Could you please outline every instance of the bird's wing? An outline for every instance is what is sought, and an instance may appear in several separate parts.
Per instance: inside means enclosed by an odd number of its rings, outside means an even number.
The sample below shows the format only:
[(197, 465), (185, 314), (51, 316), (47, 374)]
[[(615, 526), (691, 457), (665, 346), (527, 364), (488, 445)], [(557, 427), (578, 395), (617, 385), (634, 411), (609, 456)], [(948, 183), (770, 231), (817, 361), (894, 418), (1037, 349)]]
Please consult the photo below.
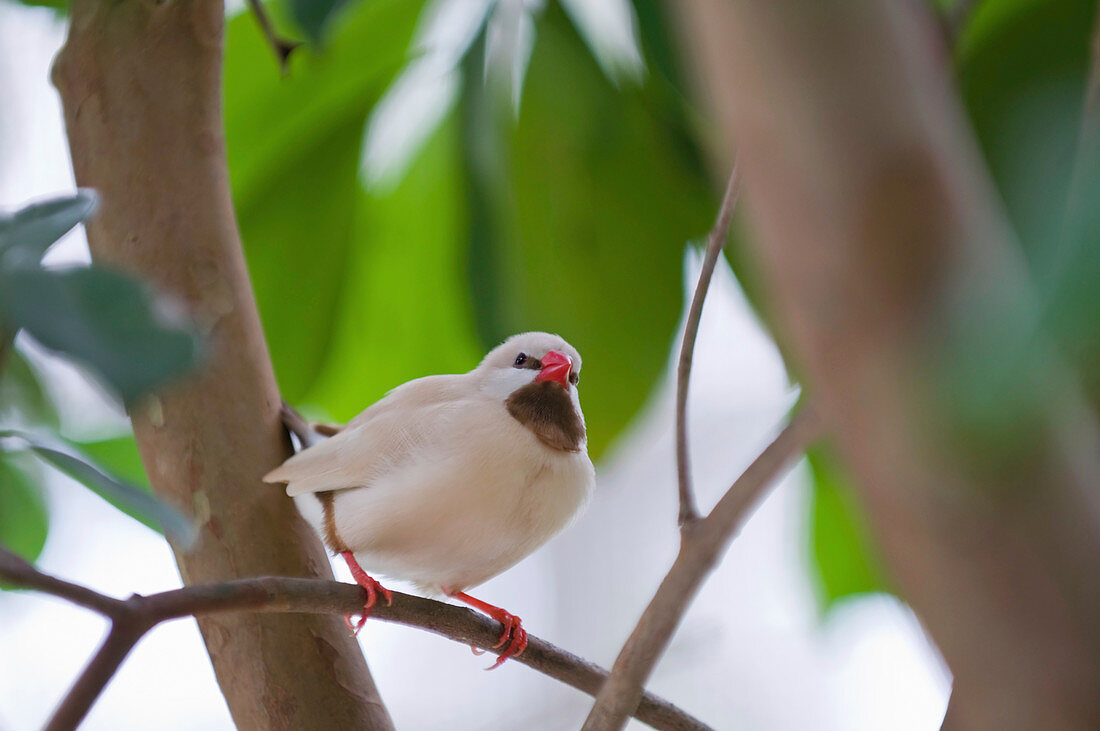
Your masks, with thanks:
[(293, 456), (263, 478), (266, 482), (287, 483), (287, 493), (292, 496), (313, 492), (367, 486), (400, 465), (417, 449), (429, 446), (443, 438), (451, 418), (464, 402), (462, 395), (469, 393), (458, 376), (434, 376), (410, 382), (396, 389), (356, 417), (338, 434)]
[(470, 382), (470, 373), (460, 375), (438, 375), (415, 379), (393, 389), (383, 398), (366, 409), (354, 418), (346, 425), (345, 429), (353, 429), (377, 418), (386, 416), (394, 412), (411, 412), (427, 407), (464, 400), (474, 395), (476, 387)]

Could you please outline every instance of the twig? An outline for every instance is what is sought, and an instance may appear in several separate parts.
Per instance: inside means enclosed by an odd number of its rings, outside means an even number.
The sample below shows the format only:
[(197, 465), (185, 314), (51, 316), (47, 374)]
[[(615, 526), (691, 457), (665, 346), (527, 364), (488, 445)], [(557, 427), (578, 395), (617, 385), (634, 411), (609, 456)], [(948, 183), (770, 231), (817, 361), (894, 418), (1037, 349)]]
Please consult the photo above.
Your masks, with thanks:
[(820, 424), (812, 406), (804, 407), (734, 483), (707, 517), (689, 525), (682, 532), (681, 547), (676, 559), (619, 655), (583, 727), (584, 731), (602, 731), (621, 728), (638, 705), (643, 687), (702, 582), (716, 564), (752, 508), (781, 471), (820, 434)]
[[(0, 546), (0, 579), (57, 596), (101, 613), (112, 620), (112, 631), (46, 726), (49, 731), (75, 728), (88, 712), (102, 690), (137, 641), (160, 622), (183, 617), (238, 611), (326, 614), (344, 614), (360, 612), (364, 601), (363, 589), (355, 585), (322, 580), (268, 577), (194, 586), (147, 596), (136, 595), (125, 600), (115, 599), (40, 572), (30, 564)], [(498, 622), (470, 610), (394, 591), (392, 606), (377, 605), (372, 611), (372, 618), (415, 627), (498, 654), (501, 648), (494, 648), (501, 630)], [(530, 635), (527, 650), (513, 660), (594, 696), (608, 676), (607, 670)], [(671, 731), (704, 730), (709, 727), (668, 702), (647, 693), (641, 696), (635, 716), (652, 727)]]
[(288, 71), (289, 58), (292, 52), (301, 45), (301, 42), (290, 40), (282, 37), (275, 30), (272, 22), (261, 0), (248, 0), (249, 7), (256, 18), (269, 44), (274, 51), (279, 62), (281, 72), (285, 75)]
[(43, 731), (67, 731), (77, 728), (101, 693), (135, 645), (151, 627), (136, 621), (115, 620), (105, 641), (91, 661), (83, 671), (45, 726)]
[(697, 520), (699, 516), (693, 495), (687, 429), (687, 413), (688, 389), (692, 365), (694, 348), (704, 303), (717, 261), (726, 243), (733, 212), (738, 198), (740, 188), (736, 162), (729, 179), (718, 216), (709, 235), (703, 264), (686, 321), (677, 371), (676, 415), (677, 438), (676, 447), (679, 495), (679, 508), (678, 525), (683, 526)]

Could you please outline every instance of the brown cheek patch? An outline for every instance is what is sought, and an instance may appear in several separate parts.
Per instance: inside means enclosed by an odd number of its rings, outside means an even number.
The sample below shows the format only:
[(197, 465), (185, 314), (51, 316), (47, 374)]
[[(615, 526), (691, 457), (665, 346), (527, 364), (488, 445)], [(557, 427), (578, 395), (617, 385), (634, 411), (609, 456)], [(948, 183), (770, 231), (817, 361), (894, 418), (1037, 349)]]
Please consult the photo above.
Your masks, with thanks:
[(572, 452), (580, 451), (585, 437), (585, 428), (565, 390), (555, 382), (534, 382), (516, 390), (505, 402), (506, 410), (518, 421), (533, 432), (538, 438), (552, 448)]

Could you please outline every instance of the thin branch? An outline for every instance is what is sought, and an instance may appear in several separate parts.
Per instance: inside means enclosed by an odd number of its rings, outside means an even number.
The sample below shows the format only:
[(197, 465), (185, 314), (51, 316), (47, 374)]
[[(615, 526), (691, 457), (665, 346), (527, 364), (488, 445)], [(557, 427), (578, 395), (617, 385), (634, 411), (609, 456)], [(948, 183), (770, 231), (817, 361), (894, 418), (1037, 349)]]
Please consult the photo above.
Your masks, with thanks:
[[(42, 573), (22, 559), (0, 547), (0, 579), (59, 596), (112, 618), (112, 632), (58, 709), (48, 729), (73, 728), (83, 718), (131, 648), (149, 630), (161, 622), (182, 617), (241, 611), (323, 614), (346, 614), (360, 612), (364, 601), (363, 589), (355, 585), (324, 580), (268, 577), (192, 586), (148, 596), (136, 595), (126, 600), (114, 599)], [(392, 606), (376, 605), (371, 618), (423, 629), (450, 639), (498, 654), (501, 650), (495, 646), (501, 631), (499, 623), (471, 610), (394, 591)], [(530, 635), (527, 650), (513, 660), (594, 696), (608, 676), (607, 670)], [(647, 693), (642, 696), (635, 717), (655, 728), (672, 731), (705, 730), (709, 727), (668, 702)]]
[(267, 41), (274, 51), (279, 62), (281, 72), (285, 75), (288, 71), (289, 58), (292, 52), (301, 45), (301, 42), (290, 40), (283, 37), (276, 32), (272, 22), (261, 0), (248, 0), (250, 10), (256, 18), (264, 34)]
[(104, 642), (45, 726), (43, 731), (69, 731), (77, 728), (130, 652), (151, 626), (138, 621), (116, 620)]
[(697, 520), (699, 516), (693, 495), (687, 427), (687, 402), (694, 349), (704, 303), (716, 264), (728, 239), (729, 228), (740, 190), (737, 168), (735, 161), (716, 221), (709, 235), (703, 264), (686, 321), (677, 372), (676, 417), (677, 439), (676, 444), (679, 496), (679, 508), (678, 525), (683, 526)]
[(813, 407), (804, 407), (734, 483), (707, 517), (684, 528), (679, 554), (619, 655), (583, 727), (584, 731), (602, 731), (621, 728), (638, 705), (643, 687), (703, 581), (715, 566), (753, 507), (776, 478), (822, 431)]
[(115, 617), (126, 610), (125, 601), (100, 594), (87, 588), (41, 573), (22, 557), (0, 546), (0, 578), (22, 587), (32, 589), (63, 598), (75, 604), (95, 611), (109, 617)]

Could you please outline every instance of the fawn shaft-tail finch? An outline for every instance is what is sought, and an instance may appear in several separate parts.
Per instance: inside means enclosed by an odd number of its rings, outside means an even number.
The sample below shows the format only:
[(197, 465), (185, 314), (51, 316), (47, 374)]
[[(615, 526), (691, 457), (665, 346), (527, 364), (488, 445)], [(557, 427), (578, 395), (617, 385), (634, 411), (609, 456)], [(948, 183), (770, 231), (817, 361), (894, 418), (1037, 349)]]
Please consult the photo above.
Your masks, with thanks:
[(476, 368), (466, 374), (429, 376), (405, 383), (359, 414), (331, 438), (303, 450), (264, 477), (266, 482), (285, 483), (287, 492), (333, 553), (343, 556), (357, 583), (367, 591), (367, 601), (355, 631), (362, 627), (379, 594), (389, 600), (390, 594), (369, 572), (412, 582), (428, 593), (442, 593), (476, 607), (505, 625), (498, 647), (505, 647), (494, 667), (526, 648), (527, 638), (518, 616), (467, 595), (465, 591), (510, 568), (564, 528), (586, 503), (595, 485), (595, 471), (587, 453), (585, 424), (577, 393), (582, 360), (576, 350), (557, 335), (532, 332), (516, 335), (491, 351)]

